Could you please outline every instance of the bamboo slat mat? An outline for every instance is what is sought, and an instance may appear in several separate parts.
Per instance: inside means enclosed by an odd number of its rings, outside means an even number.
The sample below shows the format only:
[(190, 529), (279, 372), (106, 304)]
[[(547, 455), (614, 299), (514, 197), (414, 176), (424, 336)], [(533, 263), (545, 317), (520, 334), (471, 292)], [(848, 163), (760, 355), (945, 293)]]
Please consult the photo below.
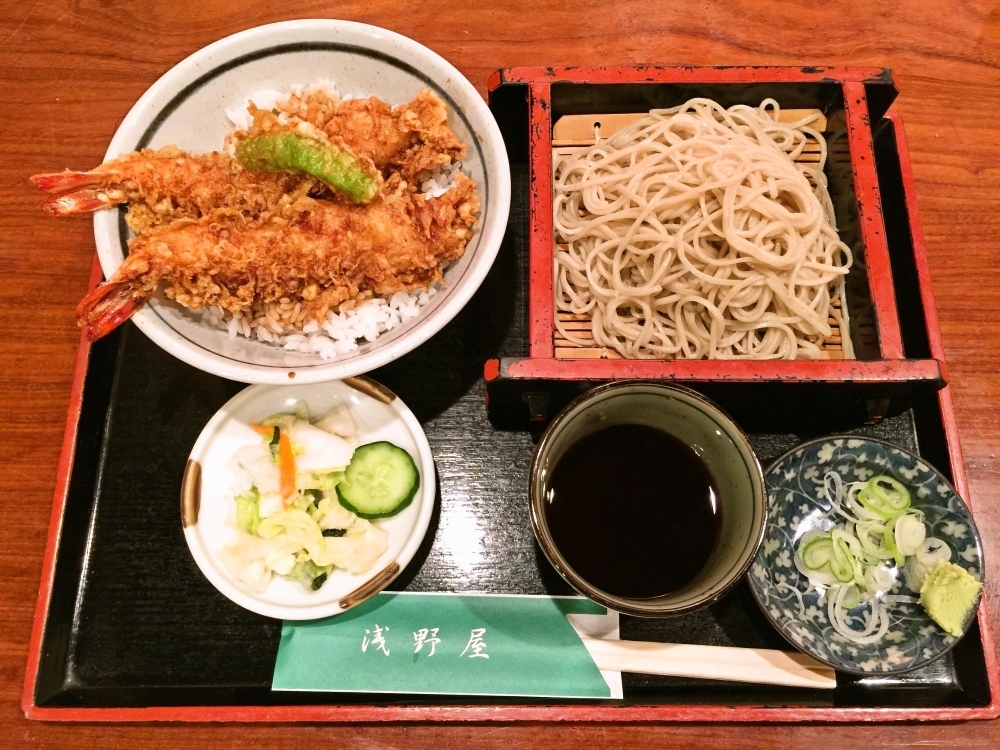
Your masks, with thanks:
[[(645, 112), (623, 114), (567, 115), (558, 119), (553, 128), (553, 169), (557, 170), (562, 159), (594, 144), (597, 138), (608, 138), (622, 128), (645, 116)], [(599, 346), (594, 343), (581, 345), (569, 341), (557, 329), (554, 333), (555, 359), (622, 359), (621, 355), (613, 349)], [(557, 311), (558, 321), (577, 338), (593, 341), (590, 316)], [(827, 360), (843, 359), (842, 337), (839, 320), (832, 315), (827, 319), (833, 334), (824, 341), (820, 358)], [(812, 115), (818, 115), (817, 120), (809, 125), (823, 133), (828, 125), (825, 116), (818, 110), (781, 110), (778, 117), (780, 122), (794, 122)], [(819, 163), (820, 147), (818, 143), (808, 143), (796, 163)], [(833, 306), (839, 311), (842, 302), (838, 298)]]

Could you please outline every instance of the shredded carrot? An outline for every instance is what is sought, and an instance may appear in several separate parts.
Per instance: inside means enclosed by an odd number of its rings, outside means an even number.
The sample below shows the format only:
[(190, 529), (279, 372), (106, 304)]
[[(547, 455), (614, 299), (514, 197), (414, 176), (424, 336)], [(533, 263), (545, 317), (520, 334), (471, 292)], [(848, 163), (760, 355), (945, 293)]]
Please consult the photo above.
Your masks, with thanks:
[(296, 473), (295, 460), (290, 439), (282, 430), (279, 434), (278, 453), (278, 462), (281, 492), (286, 508), (296, 496)]
[(249, 424), (250, 427), (261, 435), (269, 438), (273, 436), (274, 427), (270, 427), (259, 424)]

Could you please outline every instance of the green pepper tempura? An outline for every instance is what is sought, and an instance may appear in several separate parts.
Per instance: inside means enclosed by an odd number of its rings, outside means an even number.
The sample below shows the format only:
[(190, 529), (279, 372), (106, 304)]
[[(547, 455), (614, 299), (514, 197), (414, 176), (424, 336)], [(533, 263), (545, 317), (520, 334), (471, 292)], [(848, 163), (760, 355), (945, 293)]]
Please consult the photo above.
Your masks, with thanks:
[(358, 204), (366, 204), (372, 201), (381, 189), (382, 178), (370, 160), (362, 160), (345, 150), (319, 140), (292, 133), (283, 132), (258, 135), (243, 140), (236, 146), (236, 158), (243, 167), (254, 172), (276, 172), (290, 170), (304, 172), (315, 177)]

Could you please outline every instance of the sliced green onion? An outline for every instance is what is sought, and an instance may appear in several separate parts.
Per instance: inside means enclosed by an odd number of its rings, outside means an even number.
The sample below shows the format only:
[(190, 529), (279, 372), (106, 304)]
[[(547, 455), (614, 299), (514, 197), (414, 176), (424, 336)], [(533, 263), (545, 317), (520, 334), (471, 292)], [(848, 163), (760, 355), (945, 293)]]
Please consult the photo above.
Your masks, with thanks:
[(888, 550), (892, 553), (896, 564), (901, 567), (905, 564), (905, 556), (899, 550), (895, 538), (895, 527), (897, 519), (893, 518), (886, 523), (884, 535), (884, 542)]
[(894, 558), (893, 553), (886, 547), (884, 539), (885, 521), (872, 519), (860, 521), (856, 524), (856, 534), (861, 545), (866, 553), (873, 558), (872, 565), (880, 561)]
[(943, 560), (948, 561), (951, 557), (951, 550), (945, 541), (932, 537), (924, 540), (914, 555), (918, 561), (929, 568), (938, 560)]
[(841, 529), (834, 529), (831, 533), (833, 552), (831, 559), (831, 571), (838, 580), (845, 583), (855, 580), (857, 564), (849, 542), (854, 540)]
[(897, 517), (910, 507), (911, 501), (910, 495), (906, 487), (892, 477), (885, 475), (878, 475), (869, 480), (862, 491), (858, 495), (858, 501), (872, 512), (886, 519)]
[(814, 539), (805, 544), (802, 549), (802, 560), (804, 565), (811, 570), (819, 570), (828, 565), (833, 555), (833, 545), (831, 539), (827, 536), (822, 536)]
[[(889, 595), (900, 573), (909, 589), (918, 591), (929, 566), (938, 559), (948, 559), (952, 553), (947, 544), (936, 538), (925, 538), (928, 532), (921, 510), (911, 508), (911, 494), (902, 483), (886, 475), (875, 476), (866, 482), (844, 483), (838, 473), (827, 472), (823, 480), (825, 495), (830, 500), (830, 508), (813, 522), (839, 515), (841, 525), (826, 531), (814, 529), (801, 535), (795, 554), (795, 568), (820, 592), (826, 591), (828, 618), (839, 635), (856, 644), (878, 643), (887, 634), (890, 621), (888, 606), (905, 601), (917, 601), (911, 597)], [(854, 629), (858, 618), (847, 611), (863, 604), (871, 606), (871, 615), (863, 618), (864, 629)]]
[(915, 516), (907, 513), (897, 519), (894, 529), (894, 539), (898, 550), (905, 557), (914, 555), (923, 543), (926, 537), (926, 526)]
[(846, 586), (847, 590), (841, 604), (846, 609), (851, 609), (859, 605), (861, 597), (860, 591), (858, 587), (854, 585)]

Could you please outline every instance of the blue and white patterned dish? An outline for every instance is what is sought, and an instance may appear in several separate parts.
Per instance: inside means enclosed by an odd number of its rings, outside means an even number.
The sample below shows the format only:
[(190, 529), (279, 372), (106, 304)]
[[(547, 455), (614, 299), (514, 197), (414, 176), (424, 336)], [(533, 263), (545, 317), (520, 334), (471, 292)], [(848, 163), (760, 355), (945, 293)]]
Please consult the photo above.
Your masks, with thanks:
[[(898, 603), (890, 606), (891, 627), (877, 644), (857, 645), (838, 635), (828, 619), (826, 601), (815, 588), (805, 593), (810, 584), (793, 563), (797, 540), (810, 529), (833, 527), (833, 519), (818, 519), (831, 505), (825, 495), (823, 477), (829, 471), (838, 472), (845, 483), (867, 480), (877, 474), (887, 474), (904, 484), (911, 493), (912, 506), (924, 512), (928, 535), (947, 541), (952, 551), (951, 561), (965, 568), (973, 576), (982, 581), (982, 549), (980, 537), (966, 505), (947, 480), (925, 461), (896, 445), (879, 440), (849, 436), (835, 436), (804, 443), (777, 460), (765, 473), (768, 496), (765, 537), (747, 576), (750, 588), (762, 611), (783, 636), (801, 650), (836, 669), (855, 674), (900, 673), (926, 665), (952, 648), (957, 641), (932, 621), (919, 603)], [(897, 580), (889, 594), (919, 596), (909, 590), (897, 570)], [(964, 622), (963, 632), (969, 631), (979, 603)], [(860, 617), (871, 607), (864, 603), (850, 612)], [(797, 598), (785, 585), (802, 592), (804, 615)]]

